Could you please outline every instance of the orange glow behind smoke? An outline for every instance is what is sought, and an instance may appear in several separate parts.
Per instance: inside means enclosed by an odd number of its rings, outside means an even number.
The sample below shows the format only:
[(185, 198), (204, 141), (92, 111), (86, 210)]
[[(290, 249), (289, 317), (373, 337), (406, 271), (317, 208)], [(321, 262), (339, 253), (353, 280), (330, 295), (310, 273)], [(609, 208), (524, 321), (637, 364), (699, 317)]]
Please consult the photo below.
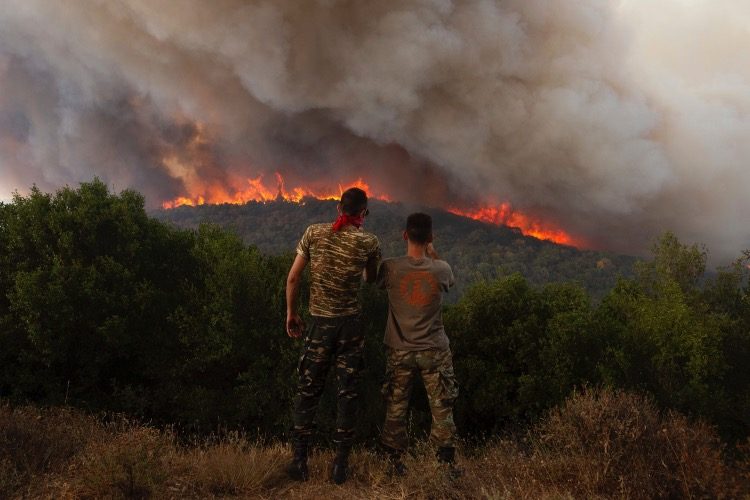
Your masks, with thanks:
[[(275, 175), (275, 186), (265, 183), (262, 175), (257, 177), (235, 182), (235, 187), (231, 191), (222, 185), (193, 185), (191, 191), (198, 193), (191, 197), (178, 197), (161, 205), (165, 210), (183, 206), (194, 206), (206, 204), (243, 204), (249, 202), (267, 202), (281, 200), (298, 203), (307, 197), (323, 200), (338, 200), (345, 189), (357, 187), (367, 192), (369, 197), (388, 202), (392, 201), (390, 197), (382, 193), (374, 192), (367, 183), (360, 178), (352, 182), (338, 184), (336, 188), (318, 188), (297, 186), (288, 188), (282, 175), (278, 171)], [(525, 235), (561, 244), (582, 247), (586, 246), (583, 241), (573, 237), (563, 230), (551, 224), (512, 209), (510, 203), (504, 203), (499, 206), (468, 210), (451, 207), (447, 209), (450, 213), (493, 224), (516, 227)]]
[(568, 245), (580, 248), (586, 246), (582, 240), (575, 238), (563, 230), (551, 224), (517, 211), (514, 211), (509, 203), (503, 203), (498, 207), (486, 207), (474, 210), (463, 210), (453, 207), (447, 209), (450, 213), (498, 225), (502, 225), (519, 228), (525, 236), (532, 236), (544, 240), (548, 240), (558, 244)]

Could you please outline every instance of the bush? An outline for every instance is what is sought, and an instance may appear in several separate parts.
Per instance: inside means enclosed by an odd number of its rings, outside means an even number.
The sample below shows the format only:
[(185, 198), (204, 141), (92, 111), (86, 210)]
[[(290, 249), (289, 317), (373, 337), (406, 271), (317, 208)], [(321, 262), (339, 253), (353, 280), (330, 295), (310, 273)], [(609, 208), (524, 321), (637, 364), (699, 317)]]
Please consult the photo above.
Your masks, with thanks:
[(112, 496), (126, 498), (150, 498), (165, 481), (172, 442), (171, 436), (151, 428), (138, 426), (125, 421), (117, 424), (120, 429), (110, 430), (108, 439), (94, 441), (89, 444), (78, 460), (75, 468), (77, 472), (76, 479), (82, 496), (97, 498)]
[(17, 409), (3, 404), (0, 408), (0, 498), (8, 498), (19, 494), (45, 474), (63, 471), (73, 457), (77, 455), (97, 433), (96, 427), (92, 428), (91, 423), (77, 412), (63, 409), (47, 410), (39, 410), (27, 407)]
[(650, 498), (737, 497), (740, 484), (735, 474), (723, 461), (721, 441), (713, 428), (702, 422), (693, 423), (683, 416), (674, 412), (660, 413), (651, 399), (640, 395), (613, 390), (586, 390), (574, 394), (561, 406), (552, 410), (528, 435), (533, 447), (532, 459), (553, 484), (568, 484), (574, 496), (614, 496), (632, 498)]
[(268, 489), (278, 482), (279, 476), (287, 462), (290, 453), (287, 448), (278, 444), (261, 445), (255, 444), (236, 434), (232, 434), (223, 439), (213, 440), (185, 450), (180, 455), (177, 465), (183, 484), (190, 484), (190, 489), (198, 495), (207, 494), (218, 496), (230, 496), (259, 495), (264, 489)]
[(492, 282), (477, 284), (453, 307), (446, 312), (445, 323), (454, 354), (454, 363), (461, 390), (456, 413), (458, 428), (490, 433), (533, 420), (548, 408), (562, 401), (575, 386), (596, 379), (598, 362), (602, 352), (602, 341), (592, 327), (590, 302), (583, 289), (575, 285), (552, 284), (540, 289), (532, 287), (518, 274)]

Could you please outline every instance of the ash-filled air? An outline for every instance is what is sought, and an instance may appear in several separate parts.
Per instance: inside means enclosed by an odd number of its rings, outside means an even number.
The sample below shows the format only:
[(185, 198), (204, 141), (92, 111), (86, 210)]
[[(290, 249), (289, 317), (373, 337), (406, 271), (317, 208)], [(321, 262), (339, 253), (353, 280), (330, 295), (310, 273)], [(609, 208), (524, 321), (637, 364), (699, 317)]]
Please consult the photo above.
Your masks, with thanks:
[(35, 184), (46, 190), (98, 176), (117, 189), (132, 187), (144, 192), (151, 207), (178, 197), (241, 189), (247, 179), (282, 173), (287, 185), (332, 185), (360, 178), (391, 199), (448, 207), (479, 208), (509, 203), (516, 209), (551, 222), (600, 248), (642, 253), (657, 234), (669, 228), (686, 241), (706, 243), (716, 259), (729, 259), (750, 246), (750, 69), (750, 3), (744, 0), (462, 0), (355, 1), (351, 0), (4, 0), (0, 5), (0, 198)]

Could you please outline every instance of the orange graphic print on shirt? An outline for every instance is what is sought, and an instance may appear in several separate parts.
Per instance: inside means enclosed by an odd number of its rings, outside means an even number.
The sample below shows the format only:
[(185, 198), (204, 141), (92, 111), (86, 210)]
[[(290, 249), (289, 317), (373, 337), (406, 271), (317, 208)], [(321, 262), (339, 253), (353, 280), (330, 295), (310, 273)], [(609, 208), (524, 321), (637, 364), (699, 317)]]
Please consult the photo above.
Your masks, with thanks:
[(438, 283), (432, 273), (425, 271), (412, 271), (401, 277), (399, 284), (399, 291), (403, 300), (412, 306), (417, 307), (423, 307), (431, 304), (440, 293)]

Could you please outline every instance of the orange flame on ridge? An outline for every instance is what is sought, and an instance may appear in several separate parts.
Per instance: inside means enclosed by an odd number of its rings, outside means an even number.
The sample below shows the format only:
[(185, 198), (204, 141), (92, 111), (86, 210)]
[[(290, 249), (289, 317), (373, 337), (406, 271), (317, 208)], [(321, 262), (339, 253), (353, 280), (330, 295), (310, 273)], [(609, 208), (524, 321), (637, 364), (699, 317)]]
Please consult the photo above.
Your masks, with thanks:
[(265, 184), (262, 175), (255, 178), (246, 179), (246, 185), (236, 189), (231, 194), (222, 186), (209, 186), (203, 188), (204, 194), (193, 197), (178, 197), (172, 200), (162, 203), (162, 208), (167, 209), (176, 208), (180, 206), (194, 206), (206, 204), (242, 204), (253, 201), (258, 202), (267, 202), (281, 200), (298, 203), (305, 198), (313, 198), (323, 200), (338, 200), (344, 191), (352, 187), (357, 187), (367, 192), (369, 197), (383, 201), (390, 202), (391, 200), (387, 195), (374, 193), (369, 185), (360, 178), (348, 183), (338, 183), (338, 189), (327, 188), (319, 189), (297, 186), (290, 189), (286, 188), (285, 180), (281, 174), (276, 171), (276, 188), (274, 189)]
[[(224, 185), (210, 185), (190, 190), (202, 192), (192, 197), (179, 197), (162, 203), (162, 208), (169, 209), (185, 206), (194, 206), (206, 204), (243, 204), (249, 202), (268, 202), (282, 200), (289, 202), (299, 203), (305, 198), (313, 198), (323, 200), (338, 200), (345, 189), (357, 187), (367, 192), (369, 197), (388, 202), (392, 201), (390, 197), (381, 193), (375, 193), (361, 177), (349, 183), (339, 183), (337, 188), (314, 188), (298, 186), (287, 188), (282, 174), (275, 172), (276, 185), (275, 189), (264, 183), (263, 175), (236, 183), (237, 187), (230, 193)], [(513, 209), (509, 203), (503, 203), (498, 206), (489, 206), (472, 210), (449, 207), (447, 212), (496, 225), (503, 225), (518, 228), (525, 235), (551, 241), (558, 244), (568, 245), (580, 248), (588, 246), (583, 240), (576, 238), (553, 224), (541, 220)]]
[(452, 206), (446, 210), (454, 214), (497, 225), (501, 225), (519, 228), (524, 235), (554, 242), (554, 243), (582, 248), (588, 246), (582, 239), (576, 238), (553, 224), (541, 220), (513, 209), (510, 203), (503, 203), (498, 206), (485, 207), (474, 210), (463, 210)]

